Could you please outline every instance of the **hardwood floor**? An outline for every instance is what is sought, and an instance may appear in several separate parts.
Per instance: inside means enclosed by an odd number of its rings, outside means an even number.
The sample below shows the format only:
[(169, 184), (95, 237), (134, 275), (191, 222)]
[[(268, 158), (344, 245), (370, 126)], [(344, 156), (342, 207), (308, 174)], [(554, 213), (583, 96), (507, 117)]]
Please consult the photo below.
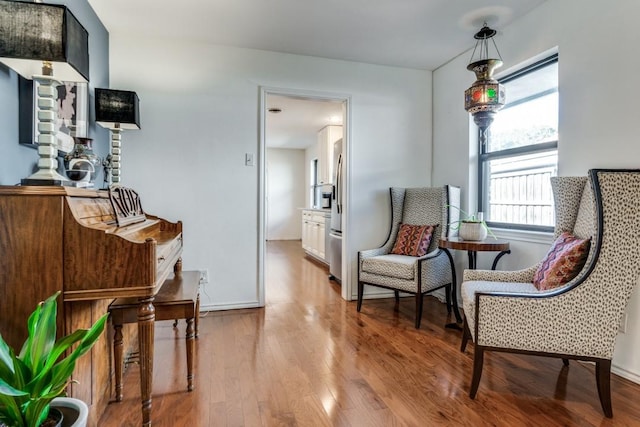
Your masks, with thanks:
[[(604, 418), (600, 407), (592, 366), (572, 361), (567, 369), (560, 359), (490, 353), (485, 355), (485, 366), (477, 397), (472, 401), (468, 396), (472, 365), (473, 345), (469, 345), (465, 354), (459, 351), (461, 332), (443, 328), (448, 321), (445, 305), (430, 297), (426, 297), (421, 330), (414, 330), (414, 299), (403, 298), (396, 311), (394, 299), (364, 301), (361, 314), (356, 312), (355, 302), (341, 300), (339, 285), (327, 280), (328, 270), (304, 257), (299, 242), (268, 242), (266, 291), (267, 306), (261, 309), (205, 313), (200, 320), (195, 367), (195, 392), (187, 393), (184, 322), (176, 332), (168, 321), (156, 324), (156, 342), (152, 418), (154, 426), (507, 426), (640, 426), (640, 386), (613, 374), (612, 386), (614, 419)], [(99, 422), (100, 427), (141, 425), (137, 366), (133, 365), (125, 373), (123, 402), (110, 404)]]

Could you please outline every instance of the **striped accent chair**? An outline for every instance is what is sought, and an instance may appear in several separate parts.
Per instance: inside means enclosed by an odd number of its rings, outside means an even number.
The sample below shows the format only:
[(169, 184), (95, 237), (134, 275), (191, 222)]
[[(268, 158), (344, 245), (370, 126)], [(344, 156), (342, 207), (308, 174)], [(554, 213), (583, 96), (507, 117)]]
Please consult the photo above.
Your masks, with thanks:
[(552, 178), (556, 215), (555, 238), (567, 231), (578, 238), (591, 239), (589, 251), (584, 265), (574, 278), (554, 289), (540, 290), (533, 284), (534, 276), (540, 264), (524, 270), (508, 272), (500, 271), (465, 270), (461, 290), (465, 319), (461, 351), (465, 351), (469, 338), (474, 341), (474, 361), (470, 392), (470, 398), (475, 398), (482, 374), (483, 356), (486, 351), (521, 353), (561, 358), (567, 367), (570, 359), (595, 362), (596, 383), (603, 412), (608, 418), (613, 416), (610, 388), (611, 361), (619, 325), (633, 290), (640, 277), (640, 181), (640, 170), (613, 170), (595, 169), (590, 171), (588, 177), (560, 177)]
[[(425, 188), (390, 188), (391, 206), (391, 224), (388, 237), (384, 245), (375, 249), (360, 251), (358, 255), (358, 291), (357, 312), (361, 311), (365, 285), (379, 287), (393, 290), (398, 303), (400, 292), (414, 294), (416, 310), (415, 319), (415, 329), (420, 327), (424, 294), (446, 287), (447, 308), (451, 312), (451, 293), (452, 273), (450, 263), (445, 253), (438, 248), (438, 241), (441, 236), (447, 237), (458, 233), (449, 224), (456, 224), (459, 218), (460, 188), (448, 185), (443, 187)], [(420, 256), (392, 253), (396, 244), (397, 237), (402, 224), (434, 226), (430, 241), (425, 254)]]

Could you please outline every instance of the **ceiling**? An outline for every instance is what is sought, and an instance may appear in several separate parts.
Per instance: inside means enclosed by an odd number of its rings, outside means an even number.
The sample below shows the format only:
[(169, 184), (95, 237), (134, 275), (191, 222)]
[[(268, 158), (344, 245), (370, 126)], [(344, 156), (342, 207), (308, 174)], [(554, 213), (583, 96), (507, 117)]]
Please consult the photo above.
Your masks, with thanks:
[[(266, 146), (270, 148), (282, 148), (303, 149), (317, 142), (317, 132), (327, 124), (342, 125), (343, 121), (342, 103), (337, 101), (303, 99), (269, 94), (266, 100), (267, 111), (266, 116)], [(277, 108), (282, 111), (274, 114), (268, 110)]]
[[(178, 2), (165, 2), (161, 0), (88, 0), (111, 35), (138, 37), (145, 36), (161, 39), (172, 38), (223, 45), (400, 67), (433, 70), (474, 46), (473, 35), (485, 22), (499, 30), (546, 0), (255, 0), (182, 0)], [(282, 109), (282, 114), (267, 114), (267, 147), (304, 148), (315, 141), (315, 133), (326, 124), (326, 117), (342, 114), (340, 103), (318, 102), (270, 95), (266, 102)]]

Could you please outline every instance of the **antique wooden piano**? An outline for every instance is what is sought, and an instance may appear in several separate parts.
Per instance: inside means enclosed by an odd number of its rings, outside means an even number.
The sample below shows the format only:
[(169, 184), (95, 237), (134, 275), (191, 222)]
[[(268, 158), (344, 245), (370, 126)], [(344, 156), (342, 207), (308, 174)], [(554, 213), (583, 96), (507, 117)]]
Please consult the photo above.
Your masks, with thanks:
[[(118, 297), (138, 297), (140, 302), (138, 313), (138, 327), (129, 331), (129, 335), (138, 335), (140, 358), (143, 424), (150, 425), (154, 316), (153, 297), (170, 273), (181, 269), (182, 240), (182, 225), (143, 213), (137, 194), (127, 189), (112, 194), (108, 191), (58, 187), (0, 186), (0, 332), (9, 345), (19, 349), (26, 337), (27, 318), (38, 303), (59, 290), (63, 292), (58, 305), (58, 335), (63, 336), (79, 328), (87, 328), (107, 310), (108, 304)], [(111, 387), (110, 341), (108, 330), (90, 352), (78, 361), (69, 395), (84, 400), (90, 407), (90, 424), (95, 425), (109, 400)]]

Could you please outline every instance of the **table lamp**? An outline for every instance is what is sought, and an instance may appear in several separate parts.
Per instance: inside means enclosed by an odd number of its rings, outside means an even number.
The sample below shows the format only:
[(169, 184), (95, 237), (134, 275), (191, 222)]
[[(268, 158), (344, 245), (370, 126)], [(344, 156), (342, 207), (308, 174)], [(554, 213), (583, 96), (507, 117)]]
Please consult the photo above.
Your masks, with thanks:
[(0, 0), (0, 61), (27, 79), (32, 79), (38, 83), (36, 97), (36, 123), (38, 154), (37, 171), (21, 181), (22, 185), (65, 185), (69, 183), (68, 179), (57, 172), (58, 164), (58, 152), (55, 131), (55, 122), (57, 115), (57, 91), (58, 79), (64, 81), (89, 82), (89, 60), (88, 33), (66, 6), (29, 2)]
[(119, 184), (121, 180), (121, 130), (140, 129), (139, 106), (139, 98), (135, 92), (130, 91), (95, 88), (95, 101), (96, 123), (111, 130), (111, 142), (110, 153), (107, 157), (104, 163), (105, 173), (105, 182), (107, 185), (114, 184)]

